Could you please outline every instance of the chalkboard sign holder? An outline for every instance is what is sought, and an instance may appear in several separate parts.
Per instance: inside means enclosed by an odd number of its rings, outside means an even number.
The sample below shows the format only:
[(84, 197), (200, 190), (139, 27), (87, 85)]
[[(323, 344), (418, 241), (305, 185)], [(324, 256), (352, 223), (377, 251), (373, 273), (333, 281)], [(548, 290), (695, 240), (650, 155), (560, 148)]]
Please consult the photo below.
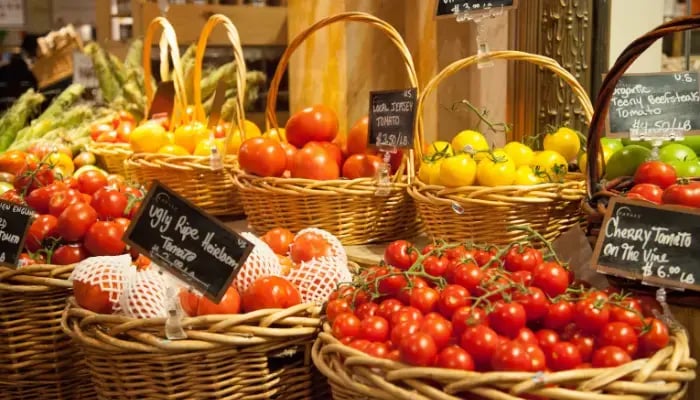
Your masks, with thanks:
[[(675, 280), (658, 276), (645, 276), (642, 269), (643, 260), (639, 262), (638, 267), (633, 270), (616, 265), (612, 262), (602, 261), (603, 250), (607, 243), (606, 227), (613, 216), (622, 206), (627, 205), (633, 208), (632, 213), (639, 213), (638, 217), (648, 221), (648, 217), (642, 217), (642, 212), (654, 210), (679, 213), (691, 217), (699, 217), (692, 219), (700, 222), (700, 210), (686, 207), (668, 205), (658, 206), (645, 201), (633, 200), (621, 197), (613, 197), (608, 205), (599, 236), (593, 254), (593, 264), (598, 272), (641, 282), (648, 285), (667, 289), (700, 291), (700, 282), (690, 283), (685, 283)], [(681, 266), (681, 268), (695, 267), (700, 264), (700, 253), (698, 253), (696, 244), (695, 248), (681, 249), (689, 255), (694, 255), (694, 262), (689, 266)], [(700, 235), (694, 239), (700, 241)], [(686, 221), (690, 220), (686, 217)]]
[[(652, 110), (660, 112), (659, 117), (647, 116), (640, 117), (641, 122), (660, 121), (661, 127), (648, 126), (644, 127), (639, 127), (634, 135), (630, 135), (631, 129), (618, 129), (618, 125), (632, 128), (623, 121), (631, 117), (620, 116), (620, 122), (614, 124), (615, 98), (615, 93), (611, 99), (605, 127), (606, 137), (621, 138), (645, 136), (649, 138), (673, 136), (675, 132), (680, 132), (684, 136), (700, 135), (700, 100), (690, 103), (681, 103), (687, 110), (682, 114), (689, 115), (691, 129), (683, 129), (684, 119), (679, 119), (680, 111), (674, 114), (673, 108), (680, 110), (677, 103), (673, 104), (660, 104)], [(629, 81), (638, 81), (645, 80), (649, 81), (653, 78), (662, 81), (664, 86), (671, 84), (679, 85), (678, 90), (696, 89), (700, 94), (700, 74), (693, 72), (679, 72), (639, 73), (623, 75), (617, 83), (616, 87)], [(640, 94), (641, 104), (620, 106), (620, 108), (626, 107), (643, 108), (647, 106), (642, 96), (650, 94)], [(692, 82), (685, 80), (692, 79)], [(604, 79), (606, 74), (602, 74)]]
[[(139, 210), (123, 236), (123, 241), (139, 252), (146, 255), (158, 265), (164, 268), (169, 272), (216, 303), (220, 302), (243, 264), (253, 250), (254, 244), (238, 234), (223, 223), (210, 215), (202, 209), (162, 184), (157, 180), (153, 180), (149, 191), (146, 195)], [(242, 243), (246, 246), (237, 257), (238, 267), (229, 271), (225, 268), (221, 269), (226, 272), (226, 279), (220, 282), (213, 290), (196, 279), (192, 279), (190, 275), (145, 247), (139, 243), (140, 239), (133, 235), (147, 228), (138, 224), (147, 212), (154, 197), (163, 193), (174, 199), (188, 209), (189, 214), (204, 219), (209, 226), (217, 230), (216, 235), (229, 236), (230, 243), (242, 247)], [(206, 270), (212, 270), (216, 265), (216, 259), (205, 260), (204, 265), (198, 265), (199, 271)]]
[(370, 92), (369, 126), (368, 145), (373, 146), (385, 152), (396, 152), (396, 148), (413, 148), (415, 137), (415, 125), (418, 93), (416, 88), (407, 88), (409, 89), (376, 91)]
[(458, 16), (462, 16), (462, 22), (466, 19), (464, 15), (469, 14), (476, 18), (483, 18), (502, 14), (504, 11), (517, 8), (519, 0), (437, 0), (435, 14), (436, 18), (444, 18)]
[(35, 212), (29, 207), (13, 203), (8, 201), (0, 200), (0, 232), (2, 232), (0, 243), (0, 265), (17, 269), (20, 255), (23, 249), (27, 234), (34, 216)]

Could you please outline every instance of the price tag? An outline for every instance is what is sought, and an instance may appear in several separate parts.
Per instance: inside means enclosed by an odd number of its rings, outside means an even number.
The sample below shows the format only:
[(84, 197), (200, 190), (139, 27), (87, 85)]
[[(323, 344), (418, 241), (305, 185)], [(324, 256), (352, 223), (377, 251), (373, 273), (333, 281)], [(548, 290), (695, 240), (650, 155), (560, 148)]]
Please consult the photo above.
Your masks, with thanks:
[(700, 135), (700, 85), (697, 72), (632, 74), (623, 76), (619, 81), (614, 91), (610, 104), (608, 123), (608, 136), (615, 137), (625, 137), (629, 135), (632, 139), (645, 136), (644, 140), (651, 140), (655, 137), (667, 140), (679, 135)]
[(32, 221), (35, 211), (28, 207), (5, 201), (0, 200), (0, 265), (11, 267), (16, 267), (25, 242), (27, 232)]
[(602, 273), (624, 277), (660, 287), (679, 288), (700, 291), (700, 210), (669, 205), (657, 206), (650, 203), (622, 198), (613, 198), (608, 207), (594, 253), (593, 259), (598, 271)]
[(515, 0), (438, 0), (437, 3), (436, 16), (443, 16), (467, 13), (482, 12), (495, 9), (505, 9), (515, 7)]
[(417, 88), (410, 89), (370, 92), (370, 98), (369, 145), (387, 149), (406, 148), (412, 148), (414, 141), (414, 126), (417, 101)]
[(124, 241), (215, 302), (219, 302), (249, 255), (253, 248), (253, 244), (227, 227), (225, 225), (157, 181), (154, 181), (140, 208), (139, 212), (130, 225), (125, 234)]

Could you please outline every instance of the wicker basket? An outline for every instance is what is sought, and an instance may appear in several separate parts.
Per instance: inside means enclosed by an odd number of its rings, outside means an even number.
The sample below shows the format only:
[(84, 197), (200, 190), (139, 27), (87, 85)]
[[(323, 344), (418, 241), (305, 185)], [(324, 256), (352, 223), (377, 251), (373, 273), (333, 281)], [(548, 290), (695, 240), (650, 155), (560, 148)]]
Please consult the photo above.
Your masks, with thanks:
[(309, 352), (320, 327), (319, 308), (312, 305), (300, 305), (284, 310), (262, 310), (246, 314), (232, 315), (212, 315), (184, 319), (183, 323), (188, 339), (172, 341), (167, 340), (164, 334), (165, 319), (137, 319), (115, 315), (100, 315), (78, 307), (72, 297), (63, 315), (63, 328), (78, 344), (84, 352), (93, 383), (100, 399), (268, 399), (291, 400), (312, 398), (312, 365)]
[[(526, 233), (507, 230), (509, 226), (528, 224), (550, 241), (582, 221), (580, 203), (586, 194), (582, 174), (569, 174), (563, 183), (548, 183), (529, 186), (511, 186), (491, 187), (473, 186), (454, 188), (426, 184), (417, 179), (408, 191), (416, 203), (419, 216), (423, 223), (423, 231), (433, 238), (450, 241), (474, 241), (503, 245), (522, 239)], [(424, 101), (440, 83), (460, 70), (485, 60), (506, 60), (530, 62), (551, 71), (571, 87), (580, 103), (585, 116), (589, 121), (592, 114), (592, 107), (585, 91), (575, 78), (555, 61), (547, 57), (514, 51), (496, 51), (484, 56), (472, 56), (453, 62), (432, 79), (426, 86), (419, 100), (417, 113), (422, 113)], [(423, 131), (421, 123), (418, 130), (421, 136)]]
[(621, 177), (605, 182), (600, 182), (604, 172), (599, 168), (603, 164), (600, 140), (604, 135), (608, 113), (613, 94), (619, 80), (639, 56), (648, 48), (658, 40), (670, 34), (700, 28), (700, 14), (688, 17), (682, 17), (663, 24), (634, 41), (626, 47), (604, 78), (596, 101), (594, 114), (592, 118), (588, 135), (587, 151), (589, 155), (589, 160), (596, 159), (600, 162), (588, 162), (587, 167), (587, 182), (588, 202), (584, 202), (583, 208), (588, 217), (588, 233), (592, 244), (596, 241), (610, 197), (619, 196), (622, 190), (631, 188), (633, 181), (627, 177)]
[(34, 265), (13, 269), (0, 267), (0, 400), (62, 400), (93, 399), (94, 397), (87, 374), (83, 367), (82, 356), (61, 329), (61, 314), (65, 307), (66, 300), (71, 294), (71, 284), (67, 279), (73, 268), (72, 266)]
[[(409, 237), (416, 233), (418, 226), (414, 207), (406, 192), (408, 178), (407, 174), (413, 171), (413, 151), (410, 151), (399, 171), (392, 177), (387, 196), (377, 195), (378, 183), (375, 178), (363, 178), (352, 180), (336, 180), (320, 181), (307, 179), (266, 177), (261, 177), (240, 173), (235, 178), (249, 225), (259, 233), (281, 225), (295, 232), (308, 227), (315, 227), (329, 231), (346, 245), (361, 244), (393, 240), (399, 237)], [(387, 35), (399, 50), (404, 61), (411, 86), (418, 87), (415, 69), (409, 50), (398, 32), (388, 23), (371, 15), (359, 12), (346, 12), (320, 20), (294, 38), (282, 56), (271, 83), (267, 101), (266, 120), (268, 129), (278, 127), (275, 110), (279, 85), (293, 52), (311, 35), (324, 27), (341, 22), (362, 22), (378, 29)]]
[(483, 373), (435, 368), (418, 368), (385, 359), (374, 358), (343, 344), (333, 337), (329, 325), (325, 324), (312, 350), (313, 362), (322, 373), (327, 376), (331, 386), (334, 400), (457, 400), (461, 399), (516, 400), (528, 395), (538, 399), (565, 400), (641, 400), (682, 399), (686, 392), (688, 383), (695, 379), (696, 361), (690, 357), (687, 335), (682, 330), (675, 332), (670, 345), (650, 358), (636, 360), (617, 368), (599, 369), (586, 369), (548, 373), (493, 372)]
[(98, 164), (107, 171), (112, 174), (125, 175), (125, 168), (124, 163), (133, 153), (129, 144), (123, 143), (106, 143), (91, 141), (86, 150), (90, 152), (96, 156)]
[[(124, 163), (127, 177), (131, 180), (144, 185), (150, 185), (155, 178), (213, 215), (238, 215), (243, 213), (231, 173), (237, 168), (237, 155), (221, 154), (222, 169), (212, 168), (210, 156), (178, 156), (161, 154), (137, 153), (129, 157)], [(197, 46), (194, 76), (195, 110), (201, 109), (201, 99), (200, 86), (202, 62), (208, 38), (212, 30), (220, 23), (224, 26), (233, 45), (235, 58), (237, 63), (238, 119), (236, 126), (242, 127), (246, 78), (246, 69), (237, 29), (226, 16), (214, 14), (204, 27)], [(172, 27), (163, 18), (155, 19), (149, 26), (144, 46), (144, 61), (145, 79), (149, 81), (150, 71), (146, 62), (150, 57), (151, 38), (158, 24), (165, 26), (165, 36), (169, 37), (173, 44), (177, 43)], [(153, 94), (149, 92), (150, 84), (146, 81), (147, 98), (151, 99)], [(175, 65), (175, 77), (181, 76), (181, 70)], [(202, 113), (196, 113), (195, 117), (204, 122)], [(179, 59), (179, 54), (172, 57)]]

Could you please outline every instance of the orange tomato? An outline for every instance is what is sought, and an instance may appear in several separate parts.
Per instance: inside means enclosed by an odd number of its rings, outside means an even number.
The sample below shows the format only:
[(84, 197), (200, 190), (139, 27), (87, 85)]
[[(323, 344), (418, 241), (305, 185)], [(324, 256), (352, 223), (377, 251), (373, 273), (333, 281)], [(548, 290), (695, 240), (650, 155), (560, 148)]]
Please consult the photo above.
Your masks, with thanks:
[(354, 124), (348, 133), (346, 141), (347, 151), (349, 155), (365, 153), (368, 148), (368, 117), (364, 116)]
[(383, 161), (380, 157), (369, 154), (355, 154), (348, 157), (348, 158), (343, 165), (342, 170), (343, 177), (350, 179), (356, 179), (366, 177), (375, 177), (381, 169)]
[(287, 160), (285, 151), (277, 140), (264, 137), (254, 137), (243, 142), (240, 148), (239, 155), (239, 163), (241, 168), (248, 173), (266, 177), (272, 176), (277, 177), (282, 176), (286, 168)]
[(0, 172), (4, 172), (9, 173), (13, 175), (17, 175), (24, 166), (30, 160), (27, 160), (28, 154), (24, 152), (16, 150), (12, 150), (4, 153), (0, 155)]
[(131, 120), (122, 120), (118, 126), (116, 130), (118, 142), (129, 143), (129, 137), (135, 126), (133, 119)]
[(284, 228), (278, 228), (274, 228), (263, 235), (261, 239), (277, 254), (281, 255), (285, 255), (289, 253), (290, 246), (294, 240), (294, 234), (290, 231)]
[(180, 303), (183, 310), (187, 315), (192, 317), (197, 316), (197, 311), (201, 297), (189, 290), (185, 289), (181, 289), (179, 295)]
[(286, 136), (288, 142), (297, 147), (302, 147), (307, 143), (311, 141), (325, 141), (330, 142), (334, 140), (337, 134), (339, 124), (337, 116), (334, 110), (327, 106), (320, 104), (304, 109), (293, 114), (288, 121), (285, 128)]
[(230, 286), (227, 290), (224, 296), (218, 304), (213, 302), (205, 297), (201, 297), (198, 303), (196, 315), (200, 316), (205, 315), (232, 314), (236, 314), (240, 312), (241, 300), (239, 293), (234, 286)]
[(297, 236), (296, 236), (291, 246), (290, 257), (296, 263), (313, 260), (313, 259), (331, 255), (331, 246), (322, 236), (314, 232), (306, 232)]
[(288, 308), (301, 303), (301, 296), (297, 288), (285, 278), (272, 276), (258, 278), (245, 292), (242, 299), (242, 309), (246, 312), (250, 312), (262, 309), (284, 308)]
[(297, 153), (298, 149), (292, 145), (286, 142), (280, 142), (280, 144), (284, 150), (286, 154), (286, 164), (285, 168), (286, 172), (291, 170), (295, 154)]

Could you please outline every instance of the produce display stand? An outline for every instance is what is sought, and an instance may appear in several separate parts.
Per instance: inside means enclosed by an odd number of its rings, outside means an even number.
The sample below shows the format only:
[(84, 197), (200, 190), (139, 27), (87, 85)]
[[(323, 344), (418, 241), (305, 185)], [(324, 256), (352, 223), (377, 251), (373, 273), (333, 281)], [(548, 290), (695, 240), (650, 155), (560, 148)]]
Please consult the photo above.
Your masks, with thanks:
[[(454, 188), (426, 184), (417, 178), (408, 190), (415, 201), (424, 231), (431, 238), (452, 241), (475, 241), (497, 245), (506, 244), (523, 238), (524, 232), (508, 231), (508, 226), (528, 224), (550, 241), (584, 220), (579, 206), (586, 193), (582, 173), (569, 173), (563, 183), (546, 183), (528, 186), (505, 186), (493, 187), (473, 186)], [(472, 56), (453, 62), (436, 75), (425, 87), (419, 99), (417, 114), (421, 114), (424, 102), (441, 82), (464, 68), (492, 60), (506, 60), (532, 63), (555, 74), (574, 91), (588, 121), (593, 113), (593, 108), (585, 91), (575, 78), (553, 59), (529, 53), (513, 51), (495, 51), (482, 56)], [(420, 125), (418, 131), (419, 136), (425, 135)], [(419, 148), (417, 156), (420, 161), (422, 152)]]
[[(293, 231), (298, 231), (307, 227), (314, 227), (328, 231), (337, 237), (346, 245), (386, 241), (401, 237), (411, 236), (418, 230), (414, 205), (406, 191), (410, 177), (414, 174), (412, 151), (405, 155), (401, 168), (392, 176), (388, 188), (388, 195), (377, 195), (380, 184), (376, 178), (363, 178), (351, 180), (330, 180), (322, 181), (293, 178), (261, 177), (240, 173), (234, 176), (249, 224), (256, 232), (264, 232), (281, 225)], [(412, 87), (418, 87), (414, 64), (407, 46), (396, 29), (384, 21), (369, 14), (358, 12), (346, 12), (319, 20), (292, 40), (283, 55), (271, 81), (267, 102), (266, 117), (266, 129), (277, 129), (278, 125), (275, 110), (279, 86), (293, 52), (313, 33), (329, 25), (346, 22), (360, 22), (375, 28), (386, 34), (400, 52)], [(414, 148), (419, 148), (421, 142), (417, 139)]]
[[(483, 373), (435, 368), (418, 368), (389, 360), (374, 358), (343, 344), (332, 336), (329, 324), (324, 324), (324, 329), (314, 345), (312, 355), (315, 365), (329, 379), (335, 400), (353, 400), (360, 394), (366, 399), (379, 400), (455, 400), (472, 396), (493, 400), (523, 398), (518, 396), (533, 395), (540, 399), (562, 400), (575, 399), (600, 400), (651, 399), (682, 399), (687, 389), (687, 383), (695, 379), (694, 367), (698, 364), (690, 357), (687, 334), (683, 331), (675, 331), (671, 344), (648, 359), (639, 359), (615, 368), (584, 369), (552, 373), (498, 372)], [(550, 383), (568, 387), (547, 387)]]
[(67, 400), (94, 399), (94, 393), (78, 349), (61, 329), (61, 314), (65, 308), (66, 300), (72, 293), (72, 284), (68, 280), (74, 266), (33, 265), (12, 269), (0, 266), (0, 329), (4, 334), (0, 336), (0, 369), (2, 373), (0, 380), (0, 400), (42, 400), (46, 399)]
[[(138, 153), (130, 156), (125, 162), (126, 175), (131, 179), (147, 186), (153, 179), (157, 179), (175, 191), (181, 194), (212, 215), (235, 215), (242, 214), (242, 210), (231, 175), (237, 167), (237, 156), (233, 154), (220, 154), (221, 168), (213, 168), (211, 156), (179, 156), (150, 153)], [(201, 108), (201, 100), (200, 83), (202, 71), (202, 63), (209, 35), (216, 26), (221, 24), (225, 28), (234, 50), (234, 58), (237, 65), (237, 120), (231, 127), (243, 127), (244, 113), (244, 102), (246, 79), (246, 68), (237, 30), (227, 17), (216, 14), (209, 19), (202, 32), (197, 45), (194, 75), (195, 110)], [(153, 33), (158, 25), (162, 25), (165, 29), (164, 33), (172, 49), (177, 50), (177, 40), (171, 25), (164, 19), (159, 17), (154, 19), (147, 32), (144, 45), (144, 59), (145, 84), (149, 104), (153, 96), (150, 84), (150, 55)], [(181, 69), (176, 61), (174, 77), (184, 83)], [(195, 118), (200, 122), (206, 123), (205, 117), (197, 111)], [(230, 129), (226, 137), (226, 145), (233, 133)], [(179, 54), (173, 54), (171, 58), (179, 60)], [(180, 93), (185, 97), (183, 88)], [(167, 58), (161, 62), (167, 63)]]
[(169, 341), (165, 334), (166, 318), (139, 319), (116, 315), (102, 315), (80, 308), (71, 298), (63, 316), (64, 330), (73, 338), (85, 354), (87, 366), (99, 398), (120, 399), (181, 399), (196, 398), (219, 399), (239, 399), (258, 398), (288, 400), (311, 398), (314, 389), (312, 385), (312, 365), (309, 357), (311, 346), (320, 326), (320, 310), (316, 305), (302, 304), (281, 310), (266, 309), (239, 315), (211, 315), (183, 319), (182, 324), (188, 339)]

